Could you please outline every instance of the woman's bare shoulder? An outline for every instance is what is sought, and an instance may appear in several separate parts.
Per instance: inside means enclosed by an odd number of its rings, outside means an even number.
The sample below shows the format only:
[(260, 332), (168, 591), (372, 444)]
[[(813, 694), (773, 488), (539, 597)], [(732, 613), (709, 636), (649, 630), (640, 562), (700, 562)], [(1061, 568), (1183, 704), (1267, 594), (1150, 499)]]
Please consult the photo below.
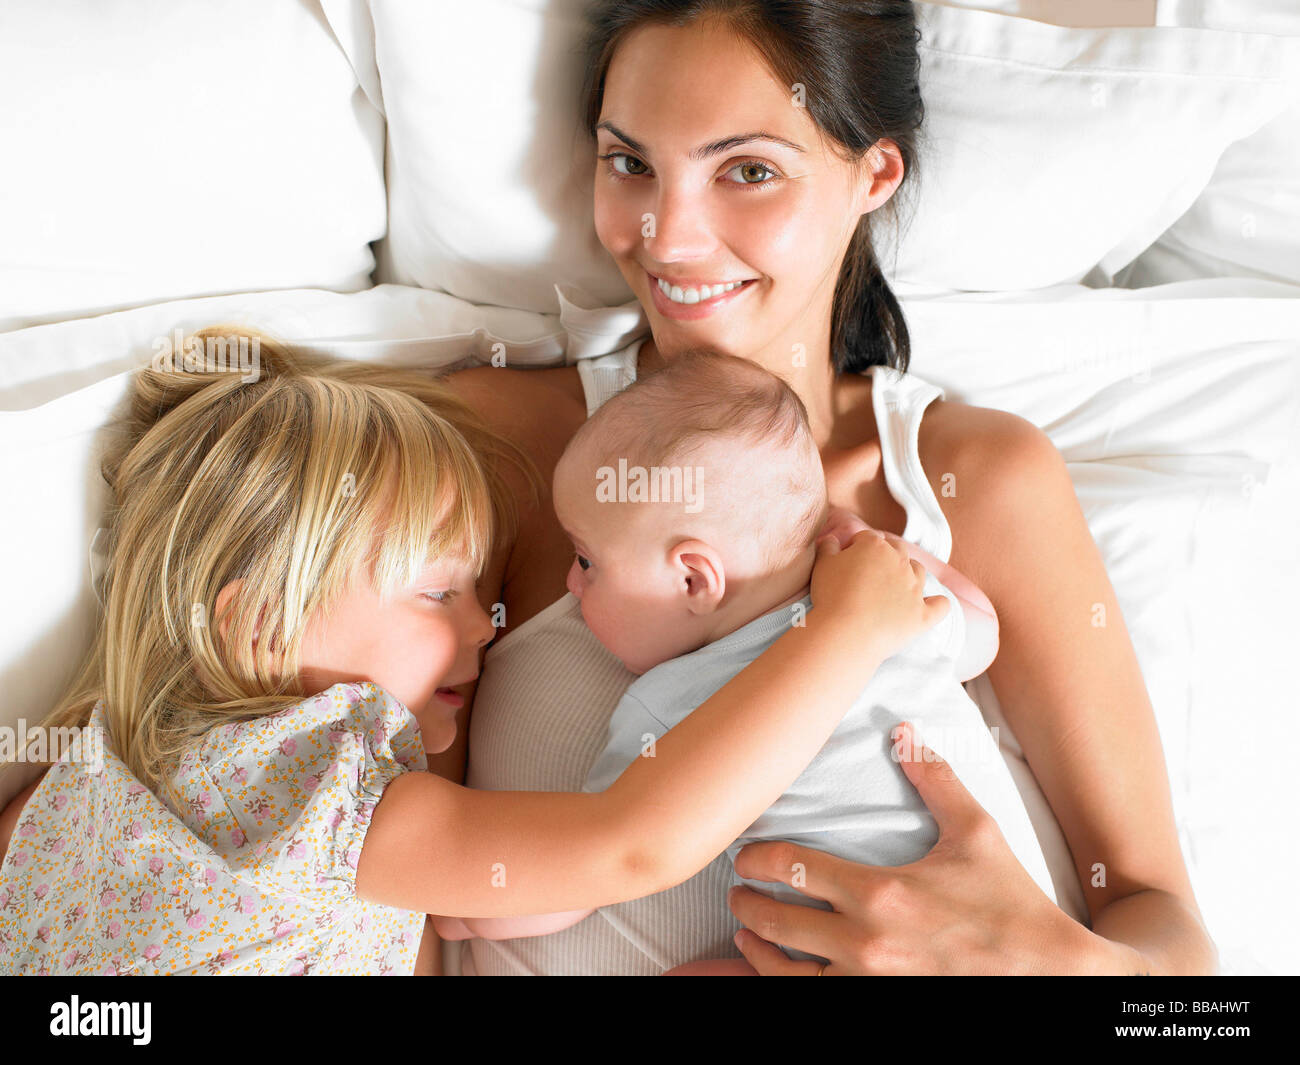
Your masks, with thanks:
[(958, 463), (966, 468), (966, 472), (976, 472), (986, 464), (990, 475), (1009, 468), (1023, 460), (1059, 455), (1047, 434), (1032, 422), (1014, 413), (950, 400), (935, 400), (927, 408), (921, 426), (918, 443), (922, 464), (933, 481), (932, 470), (949, 469)]
[(586, 416), (584, 393), (577, 371), (572, 366), (527, 370), (483, 366), (460, 371), (443, 378), (443, 383), (487, 421), (490, 427), (524, 449), (542, 466), (546, 457), (556, 458)]
[(1033, 517), (1036, 522), (1052, 522), (1051, 511), (1078, 510), (1063, 458), (1046, 433), (1029, 420), (1009, 412), (938, 399), (929, 406), (921, 424), (918, 443), (922, 466), (951, 529), (953, 546), (949, 562), (989, 591), (987, 583), (1004, 571), (1007, 531)]

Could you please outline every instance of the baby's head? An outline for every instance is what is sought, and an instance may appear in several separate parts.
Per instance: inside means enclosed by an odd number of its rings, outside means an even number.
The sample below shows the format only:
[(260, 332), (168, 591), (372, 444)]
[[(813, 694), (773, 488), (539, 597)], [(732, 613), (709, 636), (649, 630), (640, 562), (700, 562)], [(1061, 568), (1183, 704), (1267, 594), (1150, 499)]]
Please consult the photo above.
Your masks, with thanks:
[(806, 586), (827, 508), (824, 474), (802, 401), (783, 381), (751, 361), (695, 350), (676, 356), (666, 368), (645, 378), (610, 400), (575, 435), (554, 472), (554, 503), (559, 520), (577, 552), (568, 577), (568, 589), (581, 600), (584, 619), (600, 641), (636, 674), (716, 640), (797, 595)]

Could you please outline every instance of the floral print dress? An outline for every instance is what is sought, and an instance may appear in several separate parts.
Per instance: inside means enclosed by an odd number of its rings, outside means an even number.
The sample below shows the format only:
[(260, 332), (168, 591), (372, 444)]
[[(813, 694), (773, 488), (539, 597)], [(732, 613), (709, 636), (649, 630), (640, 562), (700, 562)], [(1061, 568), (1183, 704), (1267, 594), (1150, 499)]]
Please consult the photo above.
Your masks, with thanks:
[[(362, 901), (355, 894), (355, 872), (371, 815), (387, 784), (402, 772), (427, 768), (419, 727), (408, 710), (375, 684), (340, 684), (272, 715), (212, 729), (188, 752), (159, 796), (147, 790), (114, 753), (105, 733), (103, 766), (65, 761), (53, 765), (24, 807), (0, 872), (0, 972), (53, 974), (250, 973), (311, 974), (411, 974), (426, 915)], [(91, 715), (90, 727), (105, 728), (99, 705)]]

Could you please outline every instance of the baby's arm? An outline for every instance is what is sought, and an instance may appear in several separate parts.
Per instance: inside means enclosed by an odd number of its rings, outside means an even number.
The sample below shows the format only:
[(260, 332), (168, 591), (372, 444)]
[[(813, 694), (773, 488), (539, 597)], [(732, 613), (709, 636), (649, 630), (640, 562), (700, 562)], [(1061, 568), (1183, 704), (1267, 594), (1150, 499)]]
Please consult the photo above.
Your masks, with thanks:
[(985, 672), (997, 656), (999, 645), (999, 625), (995, 609), (981, 589), (952, 566), (942, 562), (922, 549), (889, 533), (883, 533), (886, 538), (902, 544), (913, 558), (919, 562), (957, 597), (961, 605), (965, 622), (966, 639), (954, 665), (955, 675), (959, 681), (964, 682)]
[[(789, 629), (772, 647), (656, 744), (656, 757), (637, 759), (608, 790), (590, 794), (473, 791), (427, 773), (404, 773), (388, 784), (372, 816), (358, 864), (355, 889), (358, 897), (404, 909), (453, 916), (504, 917), (596, 907), (666, 890), (703, 868), (767, 808), (809, 764), (881, 662), (946, 613), (947, 600), (921, 597), (924, 573), (900, 548), (868, 533), (842, 552), (823, 551), (813, 577), (813, 604), (804, 626)], [(813, 678), (821, 690), (809, 700)]]
[[(959, 681), (963, 682), (984, 673), (996, 657), (999, 645), (999, 626), (995, 609), (981, 589), (952, 566), (939, 560), (929, 553), (891, 533), (881, 532), (886, 539), (900, 545), (956, 596), (961, 605), (965, 622), (966, 639), (954, 665), (954, 671)], [(845, 508), (832, 506), (823, 531), (823, 535), (834, 535), (842, 545), (860, 531), (871, 528), (856, 514)]]

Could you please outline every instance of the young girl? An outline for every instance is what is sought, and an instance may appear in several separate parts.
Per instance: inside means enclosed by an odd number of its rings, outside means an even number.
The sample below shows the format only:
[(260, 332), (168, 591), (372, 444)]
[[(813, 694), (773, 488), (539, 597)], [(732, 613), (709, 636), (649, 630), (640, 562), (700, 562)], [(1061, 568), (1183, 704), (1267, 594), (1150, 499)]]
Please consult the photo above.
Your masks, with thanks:
[(46, 724), (103, 730), (103, 766), (65, 759), (52, 767), (22, 807), (0, 871), (0, 969), (12, 973), (152, 972), (411, 973), (428, 914), (506, 916), (593, 907), (658, 892), (693, 875), (738, 836), (804, 770), (880, 662), (946, 614), (946, 600), (923, 598), (924, 571), (901, 548), (867, 532), (841, 552), (829, 541), (820, 549), (806, 626), (790, 631), (599, 795), (472, 791), (426, 772), (426, 756), (453, 742), (458, 685), (473, 679), (493, 628), (474, 592), (494, 526), (509, 518), (495, 503), (503, 463), (525, 463), (425, 376), (380, 368), (319, 363), (261, 337), (258, 379), (164, 367), (138, 374), (128, 417), (104, 465), (114, 495), (101, 627), (78, 683)]

